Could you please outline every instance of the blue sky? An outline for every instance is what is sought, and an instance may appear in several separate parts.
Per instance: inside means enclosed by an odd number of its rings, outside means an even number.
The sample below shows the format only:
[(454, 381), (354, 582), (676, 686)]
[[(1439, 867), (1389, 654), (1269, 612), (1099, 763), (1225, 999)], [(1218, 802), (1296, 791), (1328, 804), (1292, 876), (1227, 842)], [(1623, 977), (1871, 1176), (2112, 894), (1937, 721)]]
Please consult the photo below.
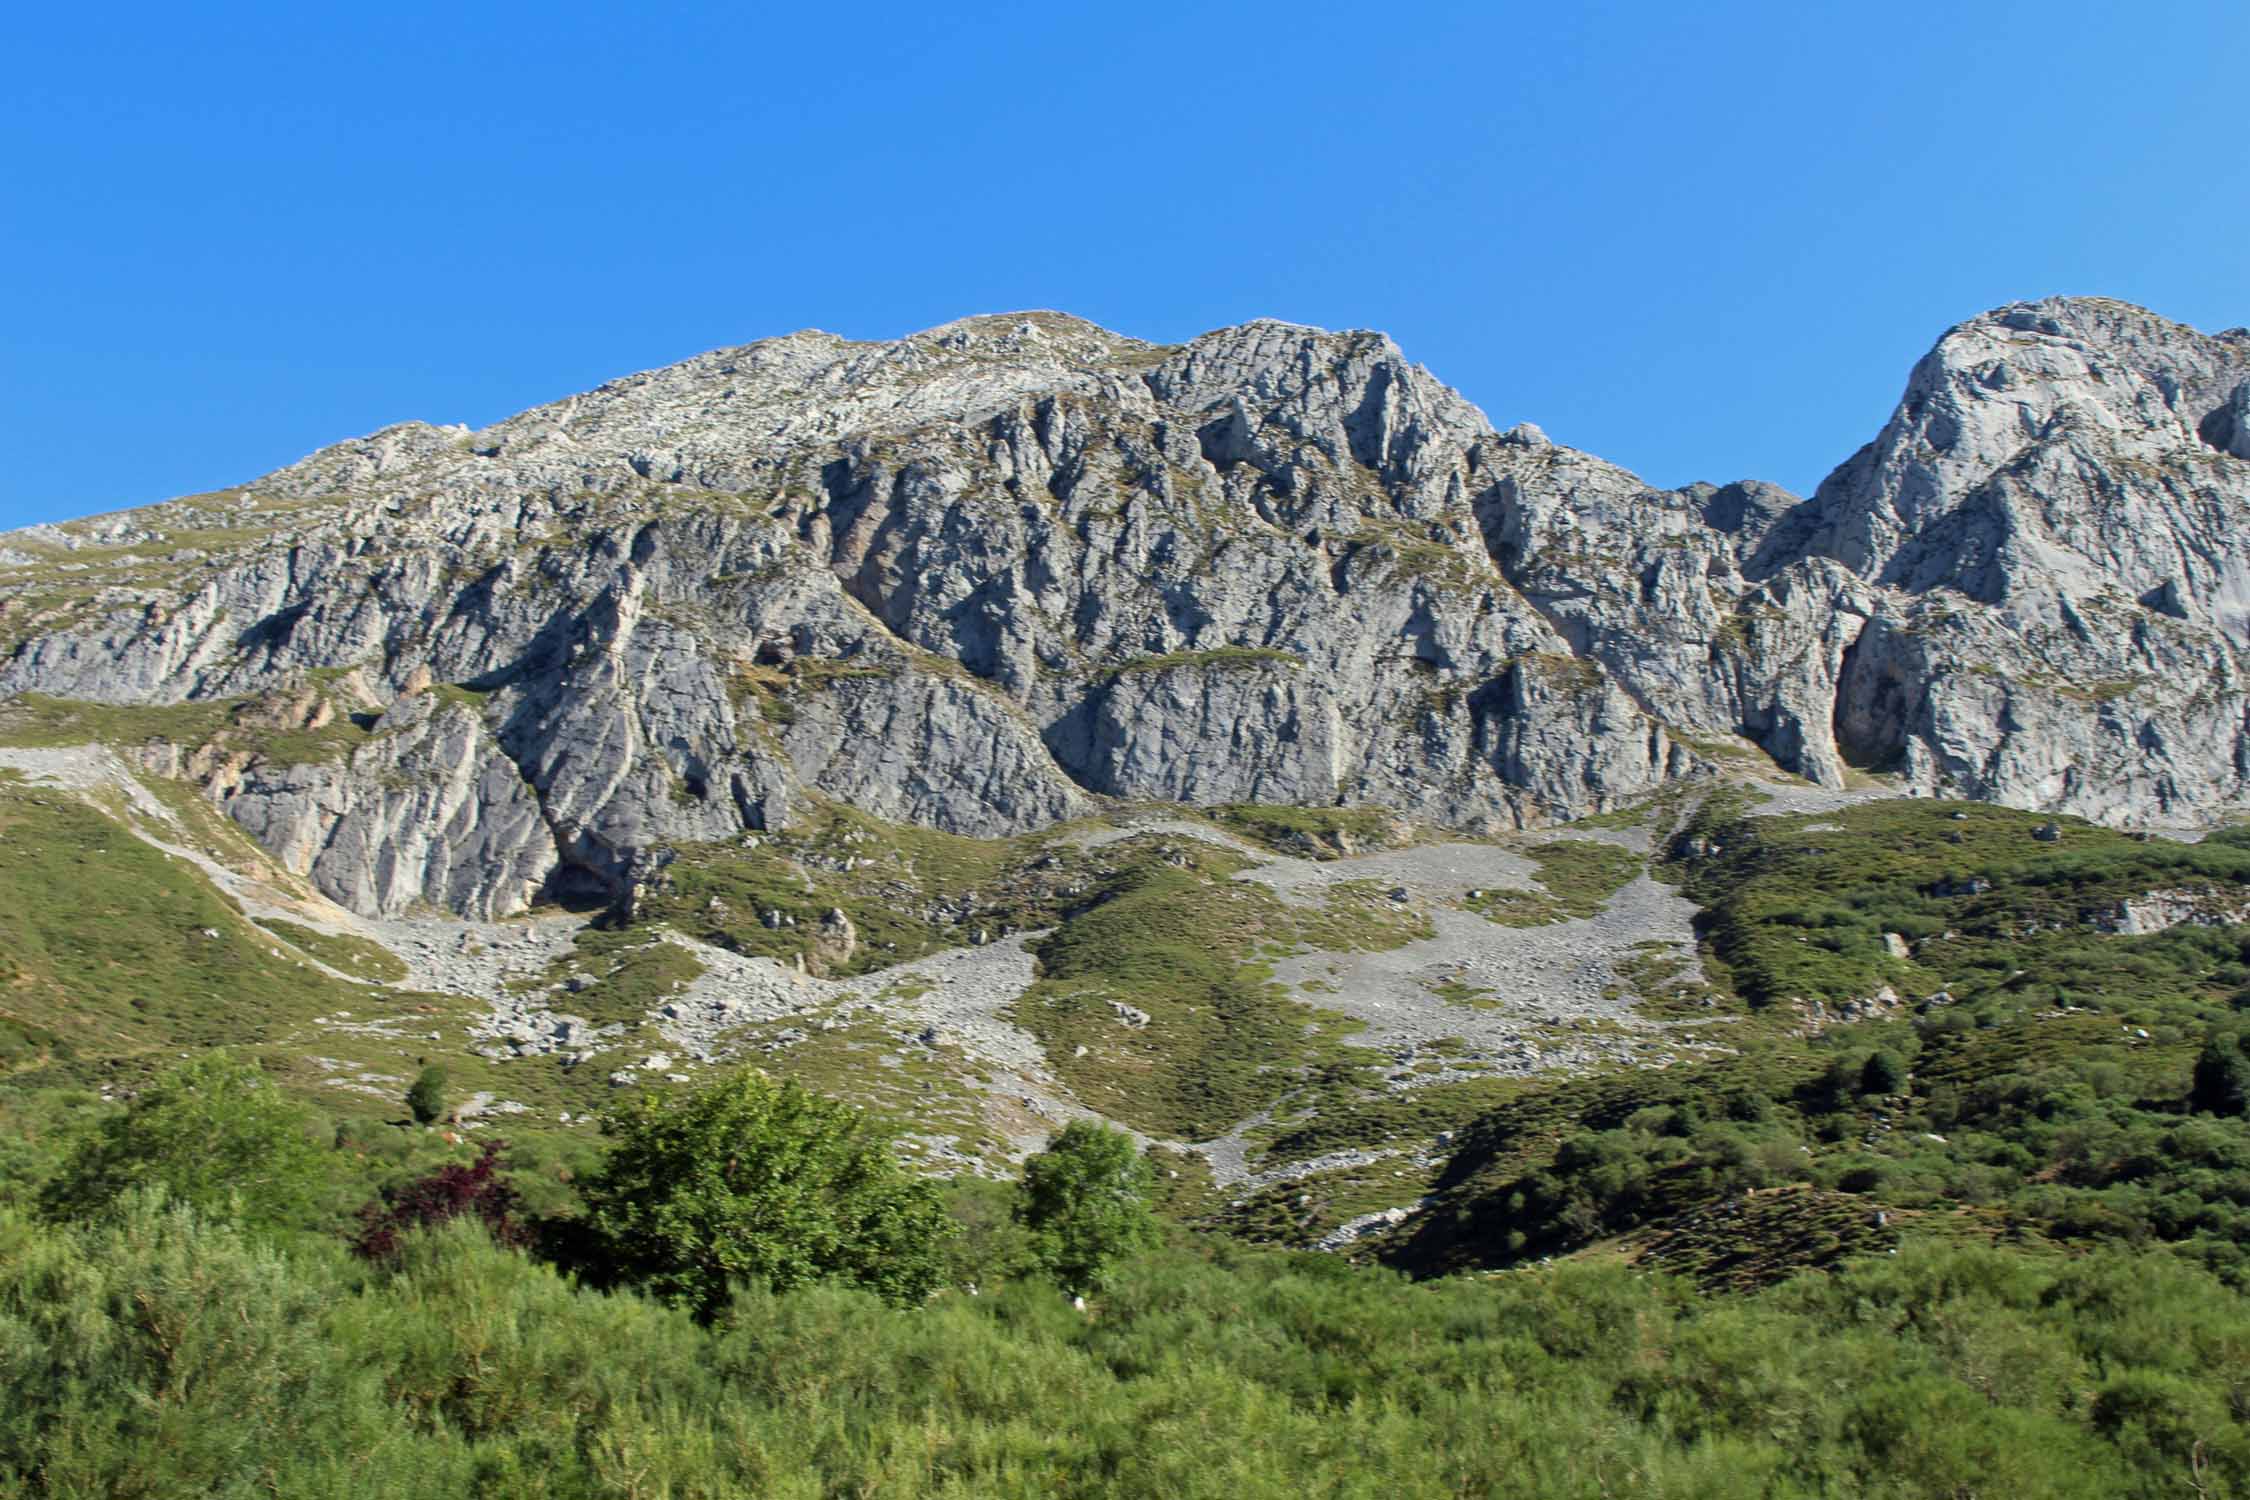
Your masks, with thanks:
[(2250, 179), (2241, 66), (2250, 55), (2250, 6), (2235, 4), (1556, 4), (918, 5), (147, 5), (18, 6), (0, 27), (0, 277), (11, 293), (0, 344), (0, 526), (115, 508), (246, 479), (328, 442), (406, 418), (480, 424), (622, 373), (801, 326), (886, 338), (976, 312), (1052, 306), (1161, 341), (1258, 315), (1385, 331), (1504, 426), (1522, 419), (1666, 484), (1758, 476), (1805, 491), (1880, 426), (1912, 362), (1944, 327), (1993, 304), (2057, 291), (2117, 295), (2210, 330), (2250, 322)]

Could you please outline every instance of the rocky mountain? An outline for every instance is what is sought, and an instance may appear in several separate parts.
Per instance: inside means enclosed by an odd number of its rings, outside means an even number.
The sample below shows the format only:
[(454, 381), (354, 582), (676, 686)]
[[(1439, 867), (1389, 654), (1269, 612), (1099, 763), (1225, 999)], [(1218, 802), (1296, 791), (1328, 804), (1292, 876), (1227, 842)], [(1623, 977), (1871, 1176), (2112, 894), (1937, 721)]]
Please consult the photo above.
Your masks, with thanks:
[(1833, 789), (1868, 771), (1910, 790), (2127, 823), (2196, 824), (2249, 797), (2250, 330), (2207, 335), (2110, 300), (2060, 299), (2001, 308), (1950, 330), (1916, 368), (1890, 421), (1806, 501), (1756, 481), (1664, 491), (1524, 425), (1503, 432), (1380, 335), (1257, 322), (1161, 348), (1049, 312), (973, 318), (887, 344), (806, 332), (714, 352), (470, 431), (409, 422), (325, 450), (238, 489), (0, 537), (0, 695), (16, 735), (63, 714), (162, 773), (188, 777), (277, 861), (356, 913), (506, 916), (542, 900), (621, 904), (679, 852), (785, 829), (825, 802), (951, 834), (1011, 835), (1126, 802), (1377, 806), (1467, 832), (1526, 828), (1605, 811), (1747, 757)]

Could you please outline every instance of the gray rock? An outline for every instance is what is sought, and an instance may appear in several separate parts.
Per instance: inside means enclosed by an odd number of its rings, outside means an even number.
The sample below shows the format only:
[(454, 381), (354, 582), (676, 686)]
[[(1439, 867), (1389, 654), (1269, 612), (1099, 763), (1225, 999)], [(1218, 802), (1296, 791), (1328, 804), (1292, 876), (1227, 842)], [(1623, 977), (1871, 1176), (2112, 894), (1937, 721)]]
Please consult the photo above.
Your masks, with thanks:
[(1707, 745), (1734, 746), (1832, 788), (1857, 764), (1892, 771), (1908, 789), (2122, 822), (2195, 822), (2249, 796), (2250, 555), (2235, 521), (2250, 501), (2250, 333), (2207, 336), (2114, 301), (2064, 298), (1989, 312), (1950, 331), (1918, 366), (1885, 429), (1804, 501), (1752, 481), (1663, 490), (1522, 425), (1505, 434), (1381, 337), (1258, 321), (1162, 349), (1047, 312), (970, 319), (884, 345), (806, 332), (700, 356), (469, 432), (408, 423), (323, 450), (238, 492), (0, 537), (0, 691), (157, 706), (274, 693), (365, 725), (322, 758), (184, 730), (135, 749), (149, 765), (188, 777), (290, 868), (356, 911), (510, 914), (542, 894), (629, 904), (672, 848), (787, 830), (814, 793), (893, 819), (977, 836), (1012, 833), (1093, 811), (1104, 798), (1377, 805), (1468, 829), (1521, 828), (1606, 810), (1713, 767)]

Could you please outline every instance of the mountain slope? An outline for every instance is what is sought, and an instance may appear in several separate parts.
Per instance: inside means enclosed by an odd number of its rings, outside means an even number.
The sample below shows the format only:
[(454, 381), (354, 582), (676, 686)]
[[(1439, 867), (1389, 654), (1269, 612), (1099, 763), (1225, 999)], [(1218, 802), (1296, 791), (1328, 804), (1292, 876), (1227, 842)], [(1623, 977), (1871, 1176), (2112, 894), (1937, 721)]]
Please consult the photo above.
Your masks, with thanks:
[[(2208, 337), (2114, 303), (2058, 301), (1998, 310), (1951, 330), (1917, 369), (1889, 426), (1806, 501), (1754, 481), (1671, 490), (1482, 415), (1379, 337), (1259, 322), (1161, 349), (1049, 313), (974, 319), (886, 345), (804, 333), (698, 357), (471, 432), (410, 424), (337, 446), (236, 490), (0, 538), (0, 833), (21, 857), (0, 939), (0, 1071), (12, 1089), (131, 1081), (179, 1049), (232, 1039), (328, 1107), (379, 1110), (430, 1060), (515, 1138), (571, 1151), (614, 1090), (752, 1062), (893, 1115), (926, 1167), (997, 1166), (1073, 1116), (1098, 1113), (1166, 1148), (1172, 1204), (1251, 1235), (1338, 1246), (1405, 1221), (1389, 1248), (1416, 1266), (1482, 1263), (1583, 1244), (1595, 1228), (1688, 1263), (1711, 1247), (1571, 1175), (1649, 1169), (1658, 1208), (1794, 1175), (1816, 1143), (1822, 1212), (1844, 1223), (1864, 1172), (1826, 1148), (1887, 1124), (1892, 1107), (1821, 1082), (1850, 1054), (1891, 1047), (1969, 1082), (2018, 1066), (2121, 1068), (2154, 1122), (2181, 1098), (2190, 1054), (2242, 983), (2243, 874), (2231, 835), (2183, 851), (2082, 823), (2211, 823), (2245, 798), (2239, 543), (2250, 487), (2250, 334)], [(1761, 1166), (1695, 1137), (1698, 1100), (1740, 1094)], [(2025, 1224), (2063, 1225), (2024, 1178), (2001, 1195)], [(2032, 1129), (1981, 1095), (1965, 1114), (2006, 1135)], [(1923, 1140), (1969, 1107), (1933, 1097)], [(2019, 811), (1892, 799), (1966, 795)]]
[[(1160, 349), (1051, 313), (970, 319), (887, 345), (803, 333), (701, 356), (470, 432), (409, 424), (328, 449), (239, 490), (0, 538), (0, 693), (171, 709), (136, 726), (140, 753), (195, 780), (280, 860), (356, 911), (506, 914), (545, 896), (620, 903), (667, 851), (787, 826), (821, 795), (906, 823), (986, 837), (1022, 832), (1123, 800), (1381, 805), (1464, 829), (1531, 826), (1615, 807), (1753, 745), (1796, 774), (1840, 786), (1849, 760), (1896, 770), (1907, 787), (2125, 820), (2195, 821), (2242, 797), (2241, 579), (2232, 551), (2249, 491), (2249, 335), (2204, 336), (2116, 303), (2061, 301), (2003, 309), (1952, 330), (1920, 367), (1885, 433), (1803, 503), (1756, 483), (1665, 492), (1522, 427), (1505, 434), (1380, 337), (1258, 322)], [(316, 756), (206, 735), (193, 707), (222, 700), (275, 733), (351, 725)]]

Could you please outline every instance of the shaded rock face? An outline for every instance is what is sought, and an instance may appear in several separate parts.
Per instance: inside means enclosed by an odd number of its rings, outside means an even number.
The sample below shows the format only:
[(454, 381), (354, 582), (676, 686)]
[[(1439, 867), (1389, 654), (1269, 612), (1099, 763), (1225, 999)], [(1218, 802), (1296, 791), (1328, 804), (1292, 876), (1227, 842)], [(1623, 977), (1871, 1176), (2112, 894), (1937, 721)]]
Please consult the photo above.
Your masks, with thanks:
[(2240, 537), (2250, 480), (2250, 334), (2203, 335), (2118, 303), (2076, 300), (2007, 307), (1953, 329), (1917, 368), (1890, 423), (1806, 502), (1754, 481), (1662, 491), (1522, 424), (1503, 433), (1380, 336), (1258, 322), (1159, 348), (1050, 313), (970, 319), (887, 345), (803, 333), (700, 356), (472, 431), (407, 424), (325, 450), (240, 490), (0, 540), (0, 690), (137, 705), (311, 690), (347, 670), (373, 731), (333, 762), (189, 761), (234, 819), (335, 898), (363, 911), (512, 912), (542, 893), (617, 900), (669, 850), (785, 826), (829, 798), (885, 818), (986, 837), (1089, 813), (1105, 798), (1377, 804), (1459, 827), (1519, 827), (1601, 811), (1707, 768), (1714, 740), (1737, 736), (1812, 781), (1839, 784), (1853, 762), (1894, 770), (1913, 788), (2121, 820), (2191, 821), (2243, 796), (2245, 704), (2237, 670), (2250, 616)]
[(517, 910), (544, 889), (558, 867), (557, 848), (538, 801), (474, 713), (423, 695), (403, 698), (378, 720), (378, 737), (339, 764), (253, 765), (207, 781), (242, 826), (286, 868), (305, 876), (333, 899), (363, 914), (393, 916), (429, 904), (482, 920)]

